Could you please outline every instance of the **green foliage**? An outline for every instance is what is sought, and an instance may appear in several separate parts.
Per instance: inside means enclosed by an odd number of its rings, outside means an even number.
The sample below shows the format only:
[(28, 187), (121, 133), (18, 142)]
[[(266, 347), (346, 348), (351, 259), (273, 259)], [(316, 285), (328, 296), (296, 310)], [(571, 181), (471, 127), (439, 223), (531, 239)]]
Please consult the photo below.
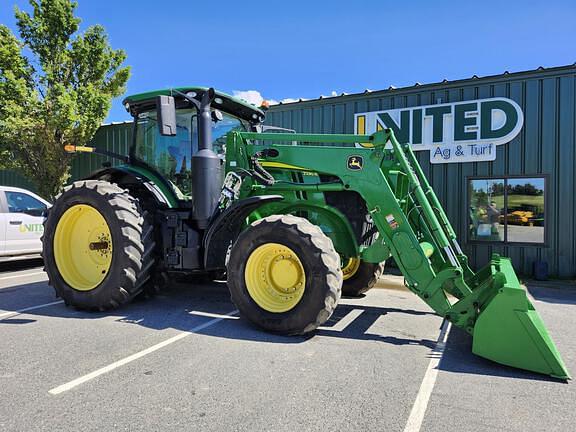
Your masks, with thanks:
[(5, 26), (0, 24), (0, 163), (3, 168), (19, 169), (36, 184), (40, 193), (52, 199), (62, 188), (69, 177), (70, 156), (63, 150), (66, 144), (85, 145), (90, 141), (107, 114), (113, 98), (122, 94), (130, 74), (130, 67), (122, 66), (127, 56), (123, 50), (114, 50), (110, 47), (104, 28), (99, 25), (91, 26), (82, 34), (78, 33), (80, 19), (73, 14), (78, 3), (68, 0), (28, 0), (32, 8), (31, 13), (15, 9), (20, 40)]

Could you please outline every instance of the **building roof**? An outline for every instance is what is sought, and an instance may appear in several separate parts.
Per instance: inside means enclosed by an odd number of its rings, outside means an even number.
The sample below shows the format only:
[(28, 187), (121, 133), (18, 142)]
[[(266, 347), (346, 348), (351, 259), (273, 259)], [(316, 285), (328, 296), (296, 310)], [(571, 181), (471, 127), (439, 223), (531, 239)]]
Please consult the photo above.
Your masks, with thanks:
[(101, 123), (100, 127), (104, 126), (108, 126), (123, 125), (131, 124), (134, 122), (131, 120), (127, 120), (125, 121), (111, 122), (105, 123)]
[(305, 99), (301, 98), (297, 101), (281, 102), (271, 106), (271, 110), (280, 106), (286, 106), (298, 104), (306, 102), (314, 102), (328, 99), (332, 101), (336, 99), (355, 98), (369, 94), (386, 96), (391, 95), (396, 92), (415, 91), (420, 91), (437, 87), (456, 86), (476, 82), (492, 81), (500, 79), (520, 78), (530, 74), (541, 73), (555, 73), (563, 71), (572, 71), (576, 72), (576, 62), (568, 65), (547, 68), (540, 66), (533, 70), (514, 72), (505, 71), (501, 74), (489, 75), (481, 77), (474, 75), (469, 78), (454, 80), (443, 79), (442, 81), (432, 83), (424, 84), (417, 82), (411, 86), (397, 87), (391, 85), (386, 89), (376, 90), (366, 89), (362, 92), (352, 93), (344, 93), (334, 96), (321, 96), (315, 99)]

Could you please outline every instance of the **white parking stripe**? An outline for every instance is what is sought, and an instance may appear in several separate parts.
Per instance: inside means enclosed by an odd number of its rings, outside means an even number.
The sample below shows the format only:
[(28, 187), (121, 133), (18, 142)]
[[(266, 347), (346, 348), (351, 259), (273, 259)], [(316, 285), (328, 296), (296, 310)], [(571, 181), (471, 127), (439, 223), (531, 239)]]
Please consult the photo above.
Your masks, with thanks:
[(191, 315), (207, 317), (213, 318), (228, 319), (240, 319), (240, 317), (238, 316), (226, 315), (214, 313), (199, 311), (190, 311), (189, 314)]
[(335, 331), (340, 332), (344, 331), (353, 321), (361, 315), (365, 311), (362, 309), (353, 309), (347, 314), (338, 321), (335, 325), (331, 326), (321, 326), (317, 328), (320, 330)]
[(186, 337), (194, 333), (216, 324), (230, 316), (236, 315), (239, 311), (235, 310), (220, 318), (216, 318), (195, 327), (187, 331), (179, 333), (175, 336), (125, 358), (69, 382), (49, 390), (49, 394), (56, 395), (65, 392), (79, 385), (98, 377), (115, 369), (145, 356), (162, 348)]
[(54, 305), (63, 303), (62, 299), (61, 301), (57, 301), (49, 303), (33, 306), (21, 309), (14, 311), (7, 312), (0, 314), (0, 319), (3, 319), (9, 316), (17, 315), (21, 313), (46, 307)]
[(0, 277), (0, 280), (5, 280), (19, 278), (34, 276), (44, 274), (42, 275), (46, 275), (46, 273), (42, 271), (39, 272), (29, 273), (13, 275), (10, 276)]
[(404, 430), (404, 432), (419, 432), (423, 421), (424, 417), (438, 374), (438, 367), (443, 355), (447, 338), (451, 325), (446, 319), (443, 324), (435, 347), (432, 352), (432, 357), (429, 363), (414, 404)]

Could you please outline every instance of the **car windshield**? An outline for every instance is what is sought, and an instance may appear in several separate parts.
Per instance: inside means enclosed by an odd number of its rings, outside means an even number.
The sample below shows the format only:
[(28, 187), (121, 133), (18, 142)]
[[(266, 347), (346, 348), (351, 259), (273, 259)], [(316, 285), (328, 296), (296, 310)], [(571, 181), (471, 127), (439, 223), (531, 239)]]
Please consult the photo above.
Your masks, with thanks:
[[(189, 197), (191, 189), (191, 156), (198, 151), (198, 140), (196, 116), (196, 109), (179, 109), (176, 114), (177, 132), (175, 136), (161, 136), (158, 130), (157, 117), (156, 111), (151, 111), (140, 113), (137, 120), (137, 128), (134, 154), (137, 158), (159, 171), (165, 178), (171, 182), (180, 198)], [(213, 127), (212, 131), (213, 149), (223, 160), (225, 156), (225, 150), (226, 134), (233, 130), (244, 130), (245, 126), (240, 120), (230, 115), (223, 113), (223, 119), (217, 122), (212, 122)]]

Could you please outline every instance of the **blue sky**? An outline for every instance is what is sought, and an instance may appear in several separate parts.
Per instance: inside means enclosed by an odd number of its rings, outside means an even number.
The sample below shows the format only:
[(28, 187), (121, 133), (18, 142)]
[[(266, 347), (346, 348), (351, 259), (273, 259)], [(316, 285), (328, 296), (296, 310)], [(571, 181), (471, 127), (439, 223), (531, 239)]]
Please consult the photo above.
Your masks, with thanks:
[[(490, 1), (474, 2), (452, 1), (286, 1), (249, 2), (224, 0), (208, 2), (188, 0), (79, 0), (78, 14), (82, 19), (82, 28), (99, 23), (106, 28), (113, 48), (125, 48), (132, 71), (127, 94), (159, 88), (183, 85), (213, 86), (226, 92), (255, 90), (267, 99), (310, 98), (337, 93), (411, 85), (416, 82), (425, 83), (501, 73), (506, 70), (517, 71), (570, 64), (576, 61), (576, 1)], [(4, 0), (0, 13), (0, 22), (15, 28), (11, 3), (29, 11), (27, 0)], [(121, 121), (129, 118), (116, 99), (107, 121)]]

